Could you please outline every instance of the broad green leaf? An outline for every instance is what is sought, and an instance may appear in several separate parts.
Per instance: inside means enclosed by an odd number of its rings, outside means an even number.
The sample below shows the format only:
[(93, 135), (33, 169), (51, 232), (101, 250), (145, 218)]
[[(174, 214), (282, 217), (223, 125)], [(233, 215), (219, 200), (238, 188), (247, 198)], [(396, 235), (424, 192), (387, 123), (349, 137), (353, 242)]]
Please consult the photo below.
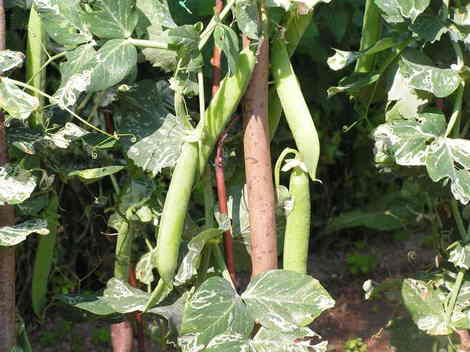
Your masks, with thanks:
[(0, 85), (0, 107), (4, 110), (9, 114), (9, 118), (14, 119), (25, 120), (29, 117), (31, 113), (39, 107), (39, 100), (34, 96), (30, 95), (26, 93), (21, 89), (15, 85), (13, 81), (7, 78), (1, 78)]
[(321, 342), (311, 346), (311, 338), (319, 338), (321, 337), (309, 328), (300, 328), (288, 333), (284, 332), (281, 333), (279, 330), (269, 329), (262, 327), (251, 342), (254, 352), (327, 352), (328, 341)]
[(411, 314), (413, 320), (418, 327), (420, 329), (431, 335), (447, 335), (452, 333), (452, 329), (446, 322), (446, 317), (443, 305), (440, 299), (439, 299), (437, 291), (423, 281), (411, 279), (404, 279), (402, 287), (402, 295), (403, 301), (406, 307)]
[(194, 277), (197, 273), (200, 264), (202, 252), (207, 243), (211, 240), (220, 237), (222, 231), (218, 229), (207, 229), (196, 236), (189, 242), (188, 247), (188, 251), (185, 255), (180, 265), (177, 273), (174, 279), (175, 286), (179, 286), (185, 284)]
[(0, 166), (0, 205), (11, 204), (13, 205), (21, 203), (30, 197), (37, 184), (36, 179), (30, 172), (22, 168), (6, 165), (4, 166)]
[[(154, 67), (158, 67), (162, 68), (165, 72), (170, 72), (175, 70), (177, 66), (178, 56), (176, 50), (170, 50), (154, 48), (146, 48), (141, 52), (143, 52), (145, 59), (151, 63)], [(153, 40), (166, 43), (168, 39), (161, 25), (156, 24), (149, 27), (147, 31), (148, 31), (149, 40)]]
[(0, 246), (13, 246), (18, 244), (24, 241), (30, 235), (34, 233), (41, 235), (48, 235), (49, 231), (46, 220), (41, 219), (35, 219), (26, 221), (17, 225), (0, 227)]
[(93, 92), (104, 90), (122, 81), (134, 68), (137, 63), (137, 52), (136, 48), (125, 40), (119, 39), (113, 39), (106, 42), (98, 51), (95, 57), (85, 66), (84, 70), (91, 70), (91, 82), (88, 91)]
[(443, 98), (448, 96), (454, 92), (458, 88), (462, 81), (458, 72), (451, 69), (443, 69), (431, 66), (418, 64), (408, 60), (402, 56), (400, 63), (400, 72), (410, 87), (432, 93), (439, 98)]
[(217, 336), (212, 339), (203, 350), (205, 352), (255, 352), (251, 346), (249, 338), (243, 335), (239, 334), (225, 333)]
[(151, 295), (137, 288), (132, 287), (127, 283), (115, 278), (111, 278), (108, 282), (103, 294), (103, 300), (115, 311), (121, 313), (130, 313), (136, 311), (143, 311), (144, 307), (150, 296)]
[(49, 142), (49, 145), (54, 148), (67, 149), (73, 141), (78, 139), (83, 136), (87, 134), (87, 131), (83, 129), (75, 124), (71, 122), (67, 122), (63, 128), (53, 134), (49, 134), (44, 137), (44, 140)]
[(144, 254), (137, 263), (135, 270), (136, 274), (136, 278), (141, 282), (148, 285), (152, 283), (155, 279), (153, 274), (153, 270), (155, 267), (154, 263), (156, 262), (154, 257), (157, 253), (155, 249)]
[(169, 114), (164, 119), (162, 126), (151, 135), (140, 140), (129, 148), (127, 155), (137, 166), (141, 167), (144, 171), (149, 172), (154, 176), (158, 174), (163, 168), (175, 166), (178, 159), (181, 153), (182, 147), (185, 141), (185, 137), (188, 133), (181, 120), (173, 115)]
[(232, 73), (236, 72), (238, 63), (239, 52), (240, 48), (237, 34), (229, 27), (219, 22), (214, 31), (214, 35), (215, 45), (221, 49), (224, 53), (227, 59), (230, 72)]
[(299, 327), (303, 327), (309, 324), (325, 310), (333, 307), (335, 302), (317, 280), (307, 275), (297, 273), (283, 270), (272, 270), (257, 276), (251, 281), (246, 290), (242, 295), (242, 298), (247, 305), (250, 316), (261, 324), (263, 327), (280, 330), (286, 332), (294, 331)]
[(97, 63), (93, 60), (97, 53), (92, 44), (84, 44), (72, 50), (66, 52), (66, 59), (68, 60), (60, 64), (61, 78), (61, 86), (64, 86), (69, 79), (74, 75), (82, 73), (86, 67), (93, 66)]
[(428, 147), (426, 162), (426, 168), (431, 179), (436, 182), (448, 177), (452, 182), (451, 190), (455, 198), (463, 204), (467, 204), (470, 200), (470, 167), (469, 163), (470, 153), (470, 141), (462, 139), (455, 139), (439, 137)]
[(444, 116), (441, 114), (428, 113), (424, 114), (420, 114), (417, 120), (400, 120), (380, 125), (373, 133), (374, 137), (377, 141), (376, 148), (386, 148), (383, 152), (392, 154), (399, 165), (410, 166), (420, 166), (425, 165), (426, 161), (429, 142), (433, 141), (434, 139), (445, 131), (446, 123)]
[(157, 81), (145, 80), (137, 83), (137, 87), (122, 95), (119, 101), (119, 108), (117, 112), (122, 123), (116, 128), (119, 134), (129, 134), (132, 136), (121, 137), (120, 141), (126, 153), (131, 145), (141, 139), (151, 135), (162, 125), (166, 116), (174, 111), (173, 104), (174, 101), (173, 92), (169, 87), (167, 81)]
[(366, 87), (376, 82), (380, 78), (380, 74), (372, 72), (370, 73), (356, 73), (348, 77), (341, 79), (338, 86), (334, 87), (330, 87), (327, 91), (328, 97), (331, 97), (339, 93), (352, 90)]
[(375, 0), (375, 4), (382, 10), (385, 20), (390, 23), (397, 23), (405, 21), (403, 19), (410, 19), (413, 23), (419, 15), (429, 6), (431, 0)]
[(50, 37), (58, 43), (62, 45), (74, 47), (80, 44), (88, 42), (92, 40), (92, 35), (89, 30), (89, 27), (85, 20), (84, 12), (80, 9), (80, 0), (34, 0), (34, 4), (45, 25), (46, 30)]
[(136, 0), (95, 0), (92, 5), (94, 11), (90, 13), (87, 13), (86, 17), (90, 26), (90, 30), (97, 36), (101, 38), (114, 39), (127, 38), (131, 36), (137, 24), (138, 19), (138, 15), (135, 9)]
[(4, 51), (0, 51), (0, 73), (4, 73), (13, 69), (19, 67), (23, 64), (25, 56), (22, 52), (7, 50), (2, 50)]
[(105, 301), (105, 300), (102, 296), (94, 295), (58, 295), (57, 298), (64, 303), (72, 306), (79, 309), (85, 310), (96, 315), (109, 315), (117, 312)]
[(414, 23), (410, 26), (410, 30), (418, 36), (418, 38), (427, 42), (433, 43), (440, 40), (443, 34), (447, 33), (448, 30), (445, 22), (441, 18), (440, 16), (423, 15), (418, 17)]
[(27, 199), (21, 203), (16, 205), (17, 213), (18, 216), (37, 216), (41, 210), (47, 207), (49, 202), (49, 198), (47, 194), (44, 194)]
[(112, 175), (124, 169), (126, 167), (118, 164), (114, 166), (109, 166), (98, 168), (82, 170), (73, 171), (68, 174), (68, 176), (77, 176), (83, 181), (87, 183), (98, 181), (100, 179), (107, 176)]
[(235, 2), (235, 6), (233, 9), (233, 13), (238, 26), (241, 32), (251, 39), (258, 39), (260, 35), (260, 25), (258, 21), (258, 9), (256, 5), (257, 4), (250, 0), (239, 0)]
[(458, 242), (456, 246), (450, 251), (449, 256), (449, 262), (451, 262), (457, 267), (463, 269), (469, 270), (470, 268), (470, 245), (467, 245), (463, 246)]
[(219, 277), (212, 277), (202, 284), (190, 299), (186, 305), (181, 328), (180, 335), (190, 335), (197, 334), (197, 343), (205, 345), (216, 336), (222, 334), (239, 334), (248, 337), (254, 327), (254, 323), (240, 297), (227, 280)]
[(142, 16), (144, 16), (147, 21), (147, 25), (156, 25), (167, 28), (174, 28), (178, 26), (174, 21), (171, 14), (168, 4), (167, 0), (137, 0), (136, 5), (137, 9), (141, 11)]

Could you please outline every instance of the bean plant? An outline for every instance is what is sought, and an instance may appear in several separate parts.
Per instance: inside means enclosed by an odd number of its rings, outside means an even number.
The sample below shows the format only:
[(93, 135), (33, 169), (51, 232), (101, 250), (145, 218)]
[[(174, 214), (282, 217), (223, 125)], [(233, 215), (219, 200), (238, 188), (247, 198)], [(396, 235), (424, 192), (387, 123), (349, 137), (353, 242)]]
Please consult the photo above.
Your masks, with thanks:
[[(321, 1), (291, 0), (254, 1), (228, 0), (221, 12), (207, 21), (181, 25), (173, 10), (189, 11), (184, 1), (172, 4), (164, 0), (34, 0), (6, 2), (10, 8), (20, 7), (29, 11), (27, 52), (5, 50), (0, 52), (0, 107), (5, 111), (10, 162), (0, 167), (0, 205), (14, 205), (22, 209), (21, 222), (0, 228), (0, 246), (17, 246), (33, 234), (39, 235), (32, 281), (32, 308), (39, 317), (45, 316), (48, 305), (63, 302), (94, 317), (118, 323), (137, 313), (161, 318), (172, 332), (174, 342), (181, 351), (223, 351), (236, 350), (265, 351), (326, 351), (327, 344), (307, 326), (323, 312), (334, 305), (334, 301), (317, 280), (306, 274), (311, 218), (310, 181), (317, 181), (320, 146), (317, 130), (290, 61), (291, 56), (311, 20), (314, 6)], [(280, 223), (285, 218), (283, 269), (270, 270), (253, 277), (243, 291), (228, 273), (222, 247), (223, 233), (229, 230), (246, 251), (250, 251), (250, 232), (244, 202), (243, 182), (231, 199), (229, 215), (219, 214), (213, 203), (210, 159), (218, 139), (237, 110), (250, 82), (261, 37), (267, 37), (271, 38), (271, 72), (274, 82), (270, 90), (269, 121), (271, 137), (275, 134), (283, 111), (297, 149), (288, 148), (279, 159), (275, 174)], [(107, 225), (116, 235), (114, 275), (102, 290), (92, 295), (71, 294), (54, 297), (51, 303), (47, 290), (61, 218), (61, 198), (64, 187), (76, 187), (79, 183), (96, 186), (102, 196), (104, 187), (112, 187), (112, 193), (94, 200), (106, 207)], [(225, 56), (224, 77), (212, 99), (207, 99), (207, 49), (211, 44), (219, 47)], [(200, 188), (204, 189), (203, 221), (191, 210), (190, 203)], [(280, 185), (280, 169), (291, 173), (289, 188)], [(276, 20), (261, 23), (263, 6), (268, 6), (267, 16), (276, 13)], [(134, 263), (139, 285), (131, 286), (128, 279)], [(15, 350), (30, 351), (30, 346), (22, 338)], [(60, 81), (49, 82), (53, 69), (60, 71)], [(240, 36), (251, 41), (247, 47), (240, 49)], [(26, 67), (25, 79), (17, 72), (24, 63)], [(238, 170), (238, 180), (244, 180), (243, 170)], [(288, 153), (295, 157), (282, 164)], [(459, 187), (459, 197), (469, 196)], [(145, 60), (145, 68), (137, 64)]]
[[(375, 162), (379, 171), (414, 184), (431, 215), (433, 238), (441, 239), (444, 229), (440, 214), (435, 210), (444, 203), (452, 215), (455, 225), (456, 242), (442, 246), (442, 240), (437, 248), (446, 263), (438, 263), (437, 269), (422, 276), (399, 281), (402, 301), (409, 311), (418, 328), (431, 335), (469, 334), (464, 330), (470, 329), (467, 294), (468, 276), (468, 257), (470, 234), (468, 223), (468, 205), (470, 201), (470, 158), (469, 123), (464, 99), (468, 77), (467, 54), (468, 50), (470, 7), (463, 1), (419, 1), (398, 0), (393, 2), (375, 0), (367, 1), (363, 24), (361, 47), (359, 51), (345, 51), (335, 48), (335, 54), (327, 60), (331, 69), (340, 70), (357, 61), (355, 69), (327, 91), (330, 96), (340, 93), (348, 93), (353, 100), (359, 117), (358, 123), (373, 126), (374, 154)], [(369, 296), (379, 292), (386, 284), (373, 288), (368, 281), (366, 287)], [(462, 350), (468, 348), (462, 337)]]

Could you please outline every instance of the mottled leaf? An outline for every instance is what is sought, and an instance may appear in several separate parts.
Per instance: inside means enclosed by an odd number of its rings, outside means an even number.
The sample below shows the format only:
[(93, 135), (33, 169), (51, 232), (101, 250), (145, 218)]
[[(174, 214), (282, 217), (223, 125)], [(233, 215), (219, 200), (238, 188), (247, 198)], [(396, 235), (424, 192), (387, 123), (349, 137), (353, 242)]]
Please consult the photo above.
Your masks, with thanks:
[(34, 96), (30, 95), (26, 93), (21, 89), (15, 85), (13, 81), (7, 78), (1, 78), (0, 85), (0, 107), (8, 113), (10, 118), (22, 120), (26, 120), (31, 114), (35, 110), (39, 107), (39, 100)]
[(470, 268), (470, 245), (467, 245), (463, 246), (458, 242), (456, 246), (450, 251), (449, 256), (449, 262), (451, 262), (457, 267), (463, 269), (469, 270)]
[(288, 333), (284, 332), (280, 333), (279, 330), (269, 329), (262, 327), (255, 336), (251, 343), (254, 352), (326, 352), (328, 344), (327, 341), (320, 342), (315, 344), (311, 344), (311, 340), (321, 340), (320, 336), (314, 332), (309, 328), (300, 328)]
[(149, 136), (142, 139), (130, 147), (127, 155), (137, 166), (141, 167), (144, 171), (149, 172), (154, 176), (158, 174), (163, 168), (175, 166), (178, 159), (181, 153), (182, 147), (185, 141), (185, 137), (188, 133), (183, 124), (184, 121), (170, 114), (166, 116), (161, 127)]
[(150, 296), (151, 295), (137, 288), (135, 288), (124, 282), (116, 278), (113, 278), (108, 281), (107, 286), (104, 292), (103, 299), (114, 311), (121, 313), (130, 313), (136, 311), (143, 311), (144, 308)]
[(92, 4), (93, 12), (85, 14), (90, 26), (90, 30), (97, 36), (101, 38), (113, 39), (126, 38), (131, 36), (137, 24), (138, 19), (138, 15), (135, 9), (135, 0), (95, 0)]
[(61, 109), (65, 109), (74, 105), (77, 101), (81, 93), (86, 91), (89, 87), (91, 83), (91, 70), (85, 70), (85, 71), (75, 74), (68, 79), (63, 86), (60, 87), (53, 96), (51, 102), (58, 105)]
[(228, 281), (219, 277), (212, 277), (203, 283), (189, 300), (185, 308), (180, 334), (182, 335), (190, 335), (197, 334), (197, 344), (207, 344), (216, 336), (224, 333), (228, 334), (237, 333), (248, 337), (254, 326), (254, 321), (250, 317), (245, 306), (240, 297), (232, 287)]
[(462, 80), (458, 72), (451, 69), (444, 69), (436, 67), (414, 63), (402, 56), (400, 63), (400, 72), (410, 87), (429, 92), (440, 98), (446, 97), (453, 93), (459, 86), (461, 84)]
[(11, 204), (18, 204), (28, 199), (35, 188), (37, 183), (35, 177), (27, 170), (18, 167), (14, 167), (9, 165), (0, 166), (0, 205)]
[(235, 4), (233, 11), (234, 16), (237, 22), (237, 24), (241, 32), (251, 39), (258, 39), (260, 34), (260, 25), (258, 21), (258, 9), (256, 5), (257, 4), (250, 0), (238, 0)]
[(44, 140), (49, 142), (50, 146), (56, 148), (67, 149), (73, 141), (87, 134), (87, 131), (83, 129), (75, 124), (71, 122), (67, 122), (63, 128), (53, 134), (49, 134), (44, 137)]
[(335, 302), (317, 280), (307, 275), (289, 271), (281, 270), (272, 270), (257, 276), (251, 281), (246, 290), (242, 295), (242, 298), (247, 305), (250, 315), (259, 322), (262, 326), (287, 332), (294, 331), (299, 327), (303, 327), (309, 324), (325, 310), (333, 307)]
[(40, 219), (36, 219), (34, 220), (29, 220), (19, 224), (12, 226), (8, 226), (0, 227), (0, 246), (13, 246), (18, 244), (24, 241), (30, 235), (34, 233), (41, 235), (48, 235), (49, 231), (46, 220)]
[(22, 52), (7, 50), (4, 50), (0, 51), (0, 73), (4, 73), (13, 69), (21, 66), (23, 63), (25, 56)]
[(155, 267), (154, 263), (156, 262), (155, 257), (158, 253), (154, 250), (151, 250), (143, 255), (138, 262), (135, 269), (136, 274), (136, 278), (141, 282), (145, 284), (151, 284), (154, 280), (153, 270)]
[(375, 4), (380, 8), (386, 21), (390, 23), (397, 23), (402, 22), (406, 19), (410, 19), (413, 23), (417, 17), (429, 6), (431, 0), (375, 0)]
[(220, 237), (222, 231), (218, 229), (207, 229), (191, 239), (188, 245), (188, 250), (183, 259), (180, 265), (177, 273), (174, 279), (175, 286), (179, 286), (185, 284), (194, 277), (197, 273), (200, 263), (203, 249), (210, 240)]
[(418, 17), (414, 23), (410, 26), (410, 30), (417, 35), (418, 35), (419, 39), (423, 40), (427, 42), (433, 43), (440, 40), (443, 34), (447, 33), (448, 30), (445, 22), (438, 16), (427, 15), (423, 15)]
[(61, 0), (34, 0), (34, 3), (38, 12), (42, 19), (47, 32), (51, 38), (61, 45), (70, 46), (74, 47), (80, 44), (88, 42), (93, 39), (88, 26), (85, 20), (83, 12), (80, 7), (80, 0), (69, 0), (65, 1)]
[(452, 333), (452, 329), (446, 322), (446, 317), (443, 305), (436, 290), (431, 286), (422, 281), (411, 279), (407, 279), (403, 281), (402, 290), (402, 295), (403, 301), (406, 307), (411, 314), (413, 320), (418, 327), (420, 329), (431, 335), (447, 335)]
[(327, 91), (328, 97), (331, 97), (339, 93), (356, 89), (364, 88), (371, 84), (376, 82), (380, 78), (380, 74), (371, 72), (373, 73), (357, 73), (345, 78), (341, 79), (338, 86), (334, 87), (330, 87)]

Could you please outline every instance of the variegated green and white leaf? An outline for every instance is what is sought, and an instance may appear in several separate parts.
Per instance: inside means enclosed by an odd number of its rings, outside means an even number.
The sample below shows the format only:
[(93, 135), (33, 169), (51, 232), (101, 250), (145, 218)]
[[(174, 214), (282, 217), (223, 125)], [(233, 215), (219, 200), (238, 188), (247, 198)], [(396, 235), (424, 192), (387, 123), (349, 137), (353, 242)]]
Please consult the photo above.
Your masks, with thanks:
[(75, 124), (71, 122), (67, 122), (63, 128), (53, 134), (49, 134), (43, 138), (44, 140), (49, 141), (54, 147), (62, 149), (67, 149), (73, 141), (87, 134), (87, 131), (83, 129)]
[(107, 282), (107, 287), (104, 291), (103, 299), (111, 308), (120, 313), (130, 313), (136, 311), (143, 311), (144, 307), (150, 296), (151, 295), (137, 288), (135, 288), (124, 282), (116, 278), (112, 278)]
[(7, 50), (2, 50), (4, 51), (0, 51), (0, 73), (4, 73), (13, 69), (19, 67), (23, 64), (25, 57), (25, 56), (22, 52)]
[(251, 0), (239, 0), (235, 2), (235, 6), (233, 9), (233, 14), (237, 23), (238, 27), (242, 33), (251, 39), (258, 39), (260, 32), (260, 25), (258, 15), (258, 9), (255, 2), (254, 4)]
[(294, 331), (299, 327), (303, 327), (309, 324), (325, 310), (333, 307), (335, 302), (317, 280), (309, 276), (295, 272), (280, 270), (272, 270), (257, 276), (251, 281), (246, 290), (241, 296), (247, 305), (250, 315), (260, 323), (263, 327), (280, 330), (286, 332)]
[(53, 96), (51, 102), (57, 104), (61, 109), (65, 109), (74, 105), (77, 101), (81, 93), (85, 92), (89, 87), (91, 83), (91, 70), (86, 70), (79, 73), (75, 74), (70, 77), (65, 83), (65, 85), (60, 87)]
[(61, 86), (65, 86), (68, 80), (75, 75), (80, 74), (88, 67), (94, 66), (96, 63), (94, 59), (97, 53), (92, 44), (88, 43), (80, 46), (72, 50), (66, 51), (66, 54), (65, 54), (67, 61), (60, 64), (61, 78)]
[(447, 335), (453, 332), (451, 327), (446, 322), (446, 315), (444, 309), (443, 304), (439, 298), (437, 291), (431, 286), (420, 280), (407, 279), (403, 281), (402, 290), (402, 295), (403, 301), (406, 307), (411, 314), (413, 320), (418, 327), (420, 329), (431, 335)]
[(406, 19), (410, 19), (413, 23), (417, 17), (426, 10), (430, 3), (430, 0), (375, 0), (375, 4), (380, 8), (386, 21), (390, 23), (397, 23), (402, 22)]
[(45, 25), (46, 30), (50, 37), (58, 43), (62, 45), (74, 47), (80, 44), (88, 42), (92, 40), (92, 35), (89, 30), (89, 27), (85, 20), (83, 12), (80, 7), (80, 0), (69, 0), (65, 1), (61, 0), (34, 0), (34, 4)]
[(94, 11), (86, 14), (86, 17), (90, 26), (90, 30), (97, 36), (101, 38), (114, 39), (127, 38), (131, 36), (137, 24), (138, 19), (138, 15), (135, 9), (136, 0), (95, 0), (92, 4)]
[(380, 125), (373, 133), (376, 143), (377, 152), (393, 155), (398, 165), (408, 166), (418, 166), (425, 165), (427, 154), (428, 144), (444, 132), (446, 127), (446, 121), (442, 114), (427, 113), (425, 114), (420, 114), (416, 120), (399, 120)]
[(35, 188), (37, 184), (36, 179), (30, 172), (24, 169), (18, 168), (8, 165), (0, 167), (0, 205), (11, 204), (19, 204), (28, 199)]
[(215, 337), (207, 344), (206, 348), (204, 348), (204, 352), (254, 352), (251, 346), (249, 338), (243, 335), (239, 334), (235, 334), (225, 333), (227, 334), (222, 334)]
[(47, 221), (42, 219), (35, 219), (26, 221), (17, 225), (0, 227), (0, 246), (13, 246), (18, 244), (24, 241), (30, 235), (34, 233), (41, 235), (49, 235), (49, 230), (47, 226)]
[(127, 155), (134, 163), (145, 171), (152, 173), (153, 176), (157, 175), (163, 168), (175, 166), (178, 159), (181, 153), (182, 147), (185, 141), (185, 136), (189, 133), (184, 125), (182, 120), (169, 113), (164, 120), (163, 125), (151, 135), (142, 139), (133, 145), (129, 150)]
[(250, 316), (245, 305), (240, 297), (227, 280), (220, 277), (212, 277), (203, 283), (189, 300), (185, 308), (180, 335), (197, 334), (197, 345), (205, 345), (215, 337), (221, 334), (239, 334), (248, 337), (254, 326), (254, 321)]
[(459, 243), (457, 243), (457, 245), (450, 251), (448, 260), (453, 263), (456, 267), (463, 269), (469, 270), (470, 268), (470, 245), (467, 245), (463, 246)]
[(60, 295), (56, 297), (61, 301), (76, 308), (84, 310), (96, 315), (109, 315), (117, 312), (111, 307), (109, 305), (102, 296), (92, 295)]
[(34, 96), (30, 95), (26, 93), (21, 89), (13, 83), (13, 81), (7, 78), (1, 78), (0, 85), (0, 107), (8, 113), (10, 118), (22, 120), (26, 120), (31, 114), (35, 110), (39, 107), (39, 100)]
[(174, 279), (175, 286), (179, 286), (185, 284), (194, 277), (197, 273), (200, 264), (202, 252), (207, 243), (211, 240), (220, 237), (221, 233), (221, 229), (207, 229), (191, 239), (188, 245), (188, 251), (185, 255), (180, 265), (177, 273)]
[(453, 93), (459, 86), (461, 84), (462, 80), (458, 72), (451, 69), (446, 69), (425, 65), (415, 63), (406, 59), (407, 58), (402, 57), (400, 63), (400, 73), (405, 79), (408, 85), (413, 88), (429, 92), (440, 98), (446, 97)]
[(307, 327), (298, 329), (291, 332), (285, 332), (281, 333), (279, 330), (269, 329), (262, 327), (251, 342), (252, 347), (254, 352), (327, 352), (328, 341), (321, 342), (314, 345), (311, 344), (311, 339), (316, 338), (320, 339), (320, 336)]

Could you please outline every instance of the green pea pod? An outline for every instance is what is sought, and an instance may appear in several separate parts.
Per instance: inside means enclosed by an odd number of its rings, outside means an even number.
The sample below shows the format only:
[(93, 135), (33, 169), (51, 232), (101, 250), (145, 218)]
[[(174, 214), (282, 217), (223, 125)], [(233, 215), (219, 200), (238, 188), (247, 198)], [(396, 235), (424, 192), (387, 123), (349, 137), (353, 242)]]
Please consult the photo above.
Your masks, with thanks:
[[(199, 165), (205, 165), (214, 147), (218, 137), (238, 105), (246, 90), (256, 61), (255, 56), (250, 50), (246, 49), (240, 53), (238, 71), (231, 76), (224, 79), (218, 91), (211, 101), (204, 118), (198, 128), (202, 129), (204, 137), (199, 146), (194, 143), (186, 143), (173, 173), (163, 210), (157, 238), (157, 251), (155, 263), (161, 278), (144, 309), (147, 310), (160, 301), (172, 286), (174, 274), (176, 270), (179, 250), (189, 200)], [(204, 172), (199, 168), (200, 175)]]
[[(303, 35), (311, 22), (313, 12), (303, 15), (297, 13), (297, 11), (292, 11), (287, 18), (286, 29), (284, 36), (287, 46), (289, 57), (293, 55)], [(269, 95), (268, 120), (271, 140), (273, 138), (278, 126), (282, 112), (282, 107), (278, 96), (277, 95), (275, 87), (271, 87), (269, 90)]]
[(293, 208), (287, 216), (285, 235), (284, 240), (283, 263), (283, 269), (294, 271), (301, 273), (307, 273), (307, 267), (308, 251), (310, 232), (310, 224), (311, 210), (309, 184), (309, 176), (299, 167), (295, 167), (292, 171), (290, 178), (289, 193), (293, 201)]
[(318, 135), (312, 118), (306, 102), (304, 98), (299, 84), (289, 60), (289, 55), (286, 46), (281, 39), (273, 41), (271, 55), (272, 60), (271, 65), (272, 72), (275, 80), (276, 90), (281, 102), (284, 113), (302, 159), (306, 166), (312, 180), (316, 180), (316, 170), (319, 158), (319, 151), (320, 147)]
[(49, 234), (45, 236), (40, 236), (36, 253), (32, 279), (32, 308), (36, 315), (40, 316), (45, 306), (47, 301), (46, 297), (47, 293), (48, 280), (52, 265), (59, 221), (58, 210), (59, 201), (57, 196), (55, 193), (51, 193), (51, 198), (47, 209), (45, 210), (44, 215), (48, 223)]

